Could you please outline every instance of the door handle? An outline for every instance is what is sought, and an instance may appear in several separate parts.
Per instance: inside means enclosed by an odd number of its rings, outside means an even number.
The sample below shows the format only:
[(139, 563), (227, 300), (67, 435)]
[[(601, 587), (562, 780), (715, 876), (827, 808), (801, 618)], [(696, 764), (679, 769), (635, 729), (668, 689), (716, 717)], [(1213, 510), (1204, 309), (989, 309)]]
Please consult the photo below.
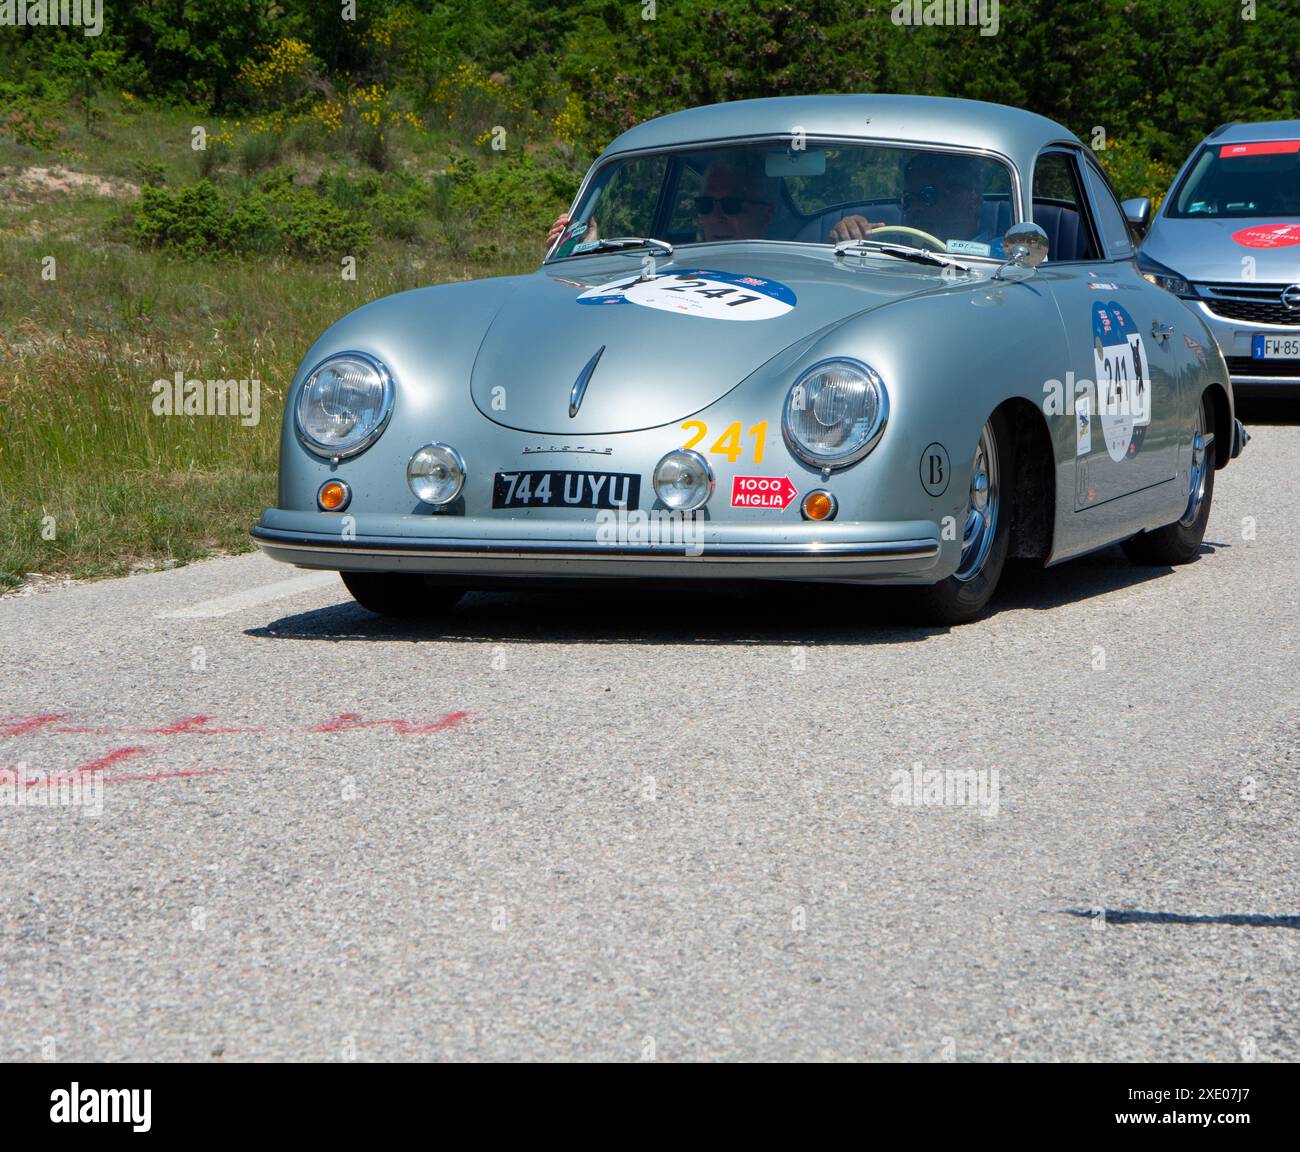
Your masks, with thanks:
[(1153, 320), (1151, 328), (1151, 335), (1156, 339), (1163, 343), (1167, 341), (1174, 331), (1173, 327)]

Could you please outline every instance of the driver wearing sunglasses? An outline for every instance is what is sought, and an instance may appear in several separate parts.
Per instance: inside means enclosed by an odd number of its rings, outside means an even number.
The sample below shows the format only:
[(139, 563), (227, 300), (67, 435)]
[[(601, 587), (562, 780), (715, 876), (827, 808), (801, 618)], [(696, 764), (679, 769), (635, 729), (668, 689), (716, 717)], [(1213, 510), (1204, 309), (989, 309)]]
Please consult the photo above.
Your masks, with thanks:
[(774, 215), (772, 197), (763, 194), (765, 180), (758, 175), (757, 164), (747, 169), (720, 161), (710, 166), (705, 173), (703, 193), (693, 199), (701, 239), (706, 242), (766, 238)]
[[(964, 157), (921, 152), (908, 162), (904, 171), (904, 189), (899, 199), (903, 225), (924, 231), (943, 241), (966, 240), (992, 244), (995, 238), (990, 235), (977, 234), (983, 198), (979, 173), (974, 165)], [(859, 214), (842, 218), (831, 230), (828, 239), (833, 243), (856, 239), (866, 239), (874, 228), (887, 226), (881, 221), (871, 222)]]

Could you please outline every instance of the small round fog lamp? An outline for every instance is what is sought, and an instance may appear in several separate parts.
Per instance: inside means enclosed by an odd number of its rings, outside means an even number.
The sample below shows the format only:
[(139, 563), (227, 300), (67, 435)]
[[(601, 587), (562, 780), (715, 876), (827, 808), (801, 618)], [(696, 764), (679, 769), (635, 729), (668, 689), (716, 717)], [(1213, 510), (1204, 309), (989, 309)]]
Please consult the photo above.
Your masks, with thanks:
[(653, 488), (659, 500), (670, 510), (686, 512), (701, 507), (714, 493), (715, 479), (709, 464), (701, 454), (689, 449), (680, 449), (667, 453), (656, 465), (653, 475)]

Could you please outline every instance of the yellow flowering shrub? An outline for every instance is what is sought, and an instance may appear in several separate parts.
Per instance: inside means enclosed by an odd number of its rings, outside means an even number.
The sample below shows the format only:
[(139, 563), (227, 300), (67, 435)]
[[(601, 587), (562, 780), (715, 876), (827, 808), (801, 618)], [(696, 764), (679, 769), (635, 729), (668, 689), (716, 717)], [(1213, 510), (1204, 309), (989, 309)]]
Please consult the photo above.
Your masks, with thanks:
[(239, 78), (259, 99), (269, 104), (278, 104), (297, 99), (306, 89), (318, 65), (308, 44), (295, 38), (282, 38), (262, 51), (258, 59), (247, 61), (240, 69)]

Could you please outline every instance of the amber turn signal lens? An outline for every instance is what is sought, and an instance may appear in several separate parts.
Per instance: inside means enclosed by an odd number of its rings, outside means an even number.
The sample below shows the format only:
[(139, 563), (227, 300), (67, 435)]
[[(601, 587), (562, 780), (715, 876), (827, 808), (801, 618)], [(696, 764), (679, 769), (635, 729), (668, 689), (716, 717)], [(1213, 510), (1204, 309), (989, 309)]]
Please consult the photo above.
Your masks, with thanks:
[(802, 510), (804, 515), (807, 519), (819, 521), (833, 517), (836, 507), (834, 498), (829, 492), (818, 490), (808, 494), (804, 499)]
[(331, 480), (322, 485), (318, 493), (318, 504), (324, 511), (338, 511), (345, 507), (350, 497), (350, 493), (347, 485), (341, 481)]

